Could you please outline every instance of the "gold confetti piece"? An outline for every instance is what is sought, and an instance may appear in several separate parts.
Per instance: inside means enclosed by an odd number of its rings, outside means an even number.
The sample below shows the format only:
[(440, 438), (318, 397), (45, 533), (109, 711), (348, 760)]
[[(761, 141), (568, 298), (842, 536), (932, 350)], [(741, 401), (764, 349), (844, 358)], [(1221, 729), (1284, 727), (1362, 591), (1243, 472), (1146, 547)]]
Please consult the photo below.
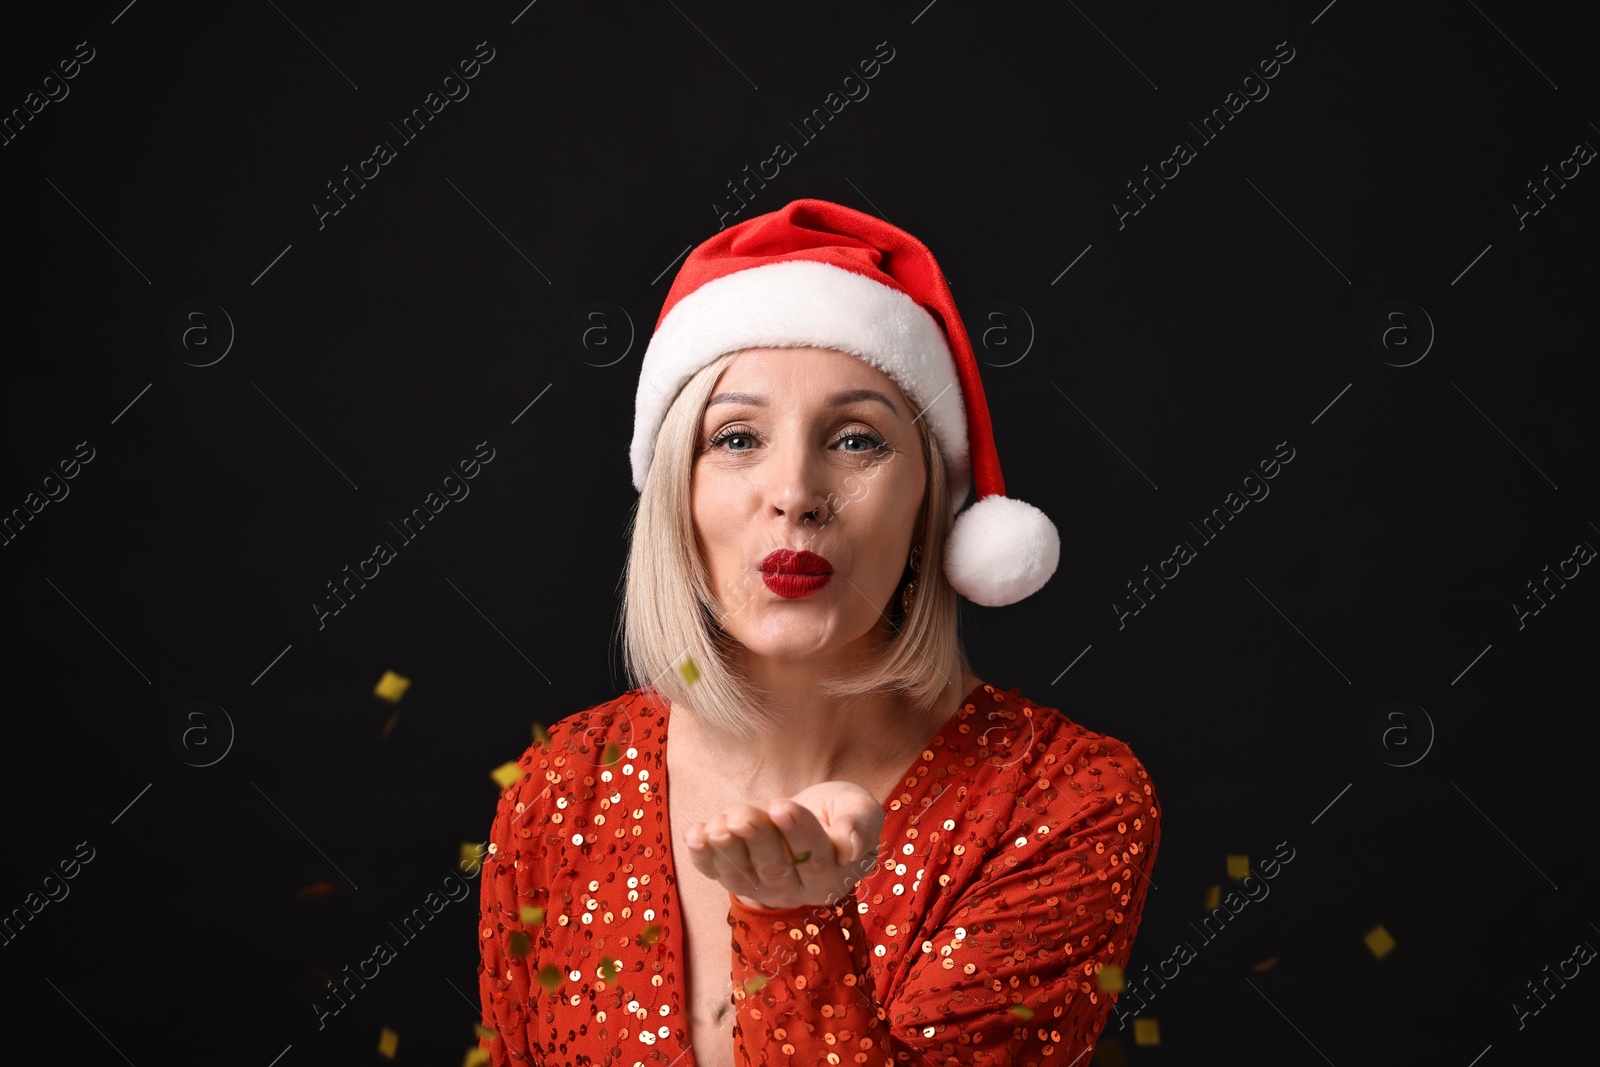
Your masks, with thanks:
[(1110, 993), (1120, 993), (1124, 987), (1124, 976), (1122, 968), (1111, 963), (1103, 966), (1096, 974), (1096, 981), (1100, 991)]
[(521, 778), (523, 770), (519, 763), (513, 760), (503, 764), (490, 772), (495, 781), (503, 788), (511, 786)]
[(507, 955), (515, 959), (525, 958), (528, 953), (531, 945), (531, 937), (524, 931), (513, 931), (508, 935), (507, 948)]
[(378, 1052), (387, 1059), (393, 1060), (397, 1051), (398, 1033), (384, 1026), (381, 1031), (378, 1047)]
[(608, 742), (602, 754), (602, 765), (609, 766), (618, 762), (621, 758), (621, 749), (613, 742)]
[(745, 980), (744, 985), (747, 994), (753, 994), (758, 992), (766, 986), (767, 982), (765, 978), (758, 975)]
[(1249, 859), (1247, 855), (1229, 854), (1226, 861), (1228, 877), (1235, 880), (1241, 880), (1250, 873)]
[(522, 905), (519, 910), (519, 915), (523, 924), (527, 926), (538, 926), (544, 924), (545, 909), (538, 906)]
[(1158, 1046), (1160, 1041), (1159, 1025), (1157, 1019), (1140, 1017), (1134, 1020), (1134, 1034), (1135, 1044), (1141, 1046)]
[(474, 1023), (474, 1030), (475, 1036), (492, 1040), (498, 1036), (496, 1031), (486, 1027), (479, 1023)]
[(537, 976), (537, 980), (546, 991), (553, 992), (562, 984), (563, 974), (553, 964), (548, 964), (541, 968)]
[(661, 938), (662, 934), (662, 927), (655, 924), (648, 924), (642, 933), (641, 939), (644, 945), (651, 946), (658, 942)]
[(1127, 1067), (1127, 1057), (1120, 1041), (1114, 1038), (1101, 1039), (1096, 1045), (1093, 1063), (1093, 1067)]
[(380, 733), (380, 740), (386, 739), (393, 730), (401, 713), (398, 709), (390, 715)]
[(1378, 924), (1364, 935), (1364, 941), (1375, 957), (1381, 960), (1396, 946), (1396, 942), (1383, 925)]
[(1009, 1010), (1018, 1018), (1024, 1021), (1029, 1020), (1034, 1016), (1035, 1012), (1030, 1008), (1021, 1004), (1015, 1004)]
[(1272, 969), (1279, 961), (1279, 957), (1274, 956), (1263, 960), (1254, 965), (1253, 970), (1258, 973)]
[(623, 966), (620, 962), (607, 956), (602, 956), (602, 960), (598, 975), (602, 980), (614, 978), (622, 972)]
[(398, 703), (411, 684), (411, 680), (387, 669), (374, 688), (373, 693), (380, 698), (392, 703)]
[(794, 863), (798, 864), (807, 861), (811, 855), (810, 851), (794, 854), (792, 858)]
[(463, 870), (471, 871), (480, 864), (486, 853), (485, 847), (482, 843), (464, 842), (460, 844), (459, 865)]
[(1204, 905), (1205, 911), (1213, 911), (1220, 907), (1221, 897), (1221, 889), (1220, 885), (1213, 885), (1207, 889)]
[(535, 743), (542, 745), (546, 745), (550, 743), (551, 739), (549, 734), (545, 727), (542, 723), (536, 721), (532, 725), (532, 732)]
[(314, 979), (320, 983), (329, 984), (335, 981), (336, 976), (318, 968), (307, 966), (307, 973)]
[(480, 1047), (470, 1048), (466, 1053), (461, 1067), (486, 1067), (491, 1064), (490, 1050)]
[(684, 663), (680, 665), (679, 672), (686, 684), (692, 686), (699, 679), (699, 671), (692, 658), (686, 657)]

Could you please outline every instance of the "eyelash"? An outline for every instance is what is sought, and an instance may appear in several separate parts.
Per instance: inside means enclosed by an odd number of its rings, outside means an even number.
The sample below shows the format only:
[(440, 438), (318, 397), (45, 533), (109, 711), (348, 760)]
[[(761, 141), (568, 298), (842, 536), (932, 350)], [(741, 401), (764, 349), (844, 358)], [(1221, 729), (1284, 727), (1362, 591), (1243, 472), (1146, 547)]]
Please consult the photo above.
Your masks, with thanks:
[[(857, 439), (867, 440), (873, 447), (867, 450), (845, 450), (846, 454), (883, 456), (889, 449), (887, 442), (876, 434), (871, 432), (853, 432), (840, 435), (832, 444), (836, 444), (846, 440)], [(741, 437), (755, 439), (757, 435), (746, 429), (736, 426), (725, 429), (712, 438), (708, 449), (715, 450), (728, 440)], [(729, 451), (749, 451), (747, 450), (725, 450)]]

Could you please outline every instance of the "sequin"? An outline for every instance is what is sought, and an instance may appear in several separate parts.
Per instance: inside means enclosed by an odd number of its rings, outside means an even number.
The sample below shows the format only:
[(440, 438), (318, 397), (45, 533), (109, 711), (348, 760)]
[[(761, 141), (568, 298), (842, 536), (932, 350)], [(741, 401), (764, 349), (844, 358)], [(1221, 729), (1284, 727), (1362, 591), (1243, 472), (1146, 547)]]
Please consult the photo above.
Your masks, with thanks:
[[(1159, 842), (1159, 803), (1147, 773), (1127, 746), (1010, 691), (982, 685), (920, 753), (885, 804), (884, 839), (896, 850), (835, 907), (751, 910), (729, 896), (731, 1029), (716, 1031), (741, 1065), (833, 1064), (899, 1067), (903, 1063), (1084, 1064), (1118, 997), (1110, 979), (1128, 964)], [(554, 723), (517, 764), (519, 776), (501, 792), (480, 883), (480, 1048), (496, 1067), (544, 1062), (695, 1067), (691, 1027), (684, 925), (668, 822), (665, 749), (672, 708), (659, 698), (636, 691)]]

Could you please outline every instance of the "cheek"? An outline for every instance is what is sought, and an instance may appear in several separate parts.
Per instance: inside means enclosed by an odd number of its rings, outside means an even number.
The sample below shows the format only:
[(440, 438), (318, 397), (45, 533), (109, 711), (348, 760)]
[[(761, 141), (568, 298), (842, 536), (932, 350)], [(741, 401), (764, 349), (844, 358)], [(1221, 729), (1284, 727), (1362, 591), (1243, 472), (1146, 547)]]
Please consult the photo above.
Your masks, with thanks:
[(864, 503), (877, 505), (876, 510), (878, 514), (876, 521), (881, 528), (903, 530), (908, 533), (915, 528), (926, 487), (926, 480), (918, 470), (915, 477), (900, 477), (891, 482), (883, 478), (870, 487)]
[(726, 568), (738, 553), (733, 502), (728, 499), (725, 486), (718, 486), (715, 479), (697, 479), (691, 490), (690, 504), (693, 526), (706, 564), (713, 577)]
[(892, 485), (883, 480), (869, 484), (857, 503), (850, 504), (843, 517), (848, 520), (851, 510), (856, 514), (855, 534), (861, 539), (857, 547), (863, 553), (862, 562), (890, 583), (897, 581), (907, 559), (897, 554), (902, 540), (909, 547), (909, 538), (914, 531), (922, 500), (921, 485), (902, 482)]

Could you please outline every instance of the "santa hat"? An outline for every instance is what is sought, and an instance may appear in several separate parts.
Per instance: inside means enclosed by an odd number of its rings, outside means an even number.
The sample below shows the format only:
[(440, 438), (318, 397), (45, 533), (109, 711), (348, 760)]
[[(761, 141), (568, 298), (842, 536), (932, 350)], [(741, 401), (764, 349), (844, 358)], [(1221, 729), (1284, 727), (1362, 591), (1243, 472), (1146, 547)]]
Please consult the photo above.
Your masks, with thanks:
[[(642, 362), (630, 455), (634, 486), (642, 493), (664, 415), (687, 380), (720, 355), (751, 348), (818, 347), (854, 354), (892, 379), (927, 421), (945, 457), (954, 526), (945, 548), (944, 571), (955, 590), (975, 603), (992, 607), (1014, 603), (1039, 590), (1058, 567), (1060, 544), (1056, 527), (1038, 507), (1006, 497), (976, 359), (947, 283), (932, 254), (917, 238), (876, 217), (823, 200), (803, 199), (721, 231), (689, 253), (672, 284)], [(975, 479), (978, 501), (956, 517)]]

